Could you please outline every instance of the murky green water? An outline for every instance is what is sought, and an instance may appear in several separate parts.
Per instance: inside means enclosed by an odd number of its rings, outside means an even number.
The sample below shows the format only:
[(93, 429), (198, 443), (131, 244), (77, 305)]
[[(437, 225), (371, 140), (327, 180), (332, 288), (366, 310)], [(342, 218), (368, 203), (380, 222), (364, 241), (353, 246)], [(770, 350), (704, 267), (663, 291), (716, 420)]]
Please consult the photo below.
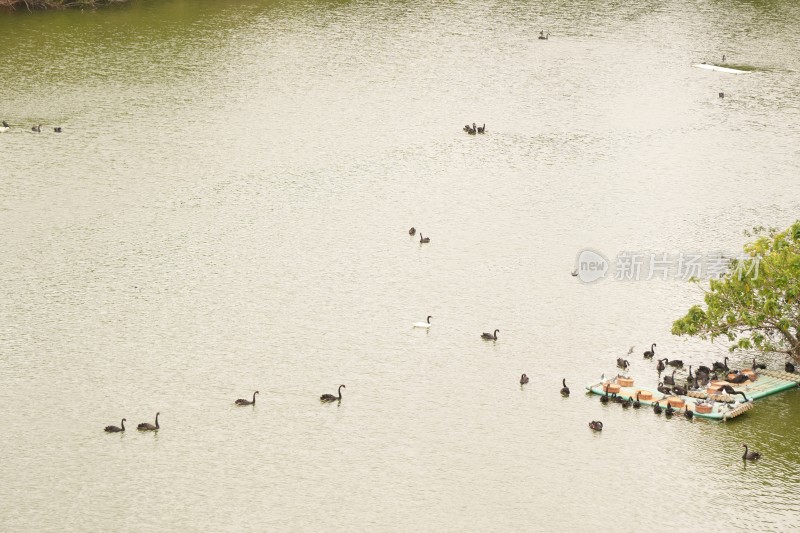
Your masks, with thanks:
[[(635, 345), (632, 374), (643, 386), (656, 384), (654, 365), (637, 355), (655, 341), (659, 355), (705, 365), (725, 355), (723, 347), (670, 337), (670, 324), (702, 294), (677, 280), (579, 282), (568, 274), (580, 249), (594, 248), (612, 259), (623, 250), (656, 253), (738, 251), (747, 226), (791, 224), (800, 213), (799, 8), (792, 2), (397, 2), (151, 1), (113, 10), (1, 15), (0, 114), (13, 128), (0, 136), (0, 406), (0, 529), (7, 531), (271, 531), (276, 530), (575, 531), (604, 526), (623, 531), (686, 529), (790, 531), (800, 522), (800, 391), (759, 400), (756, 409), (728, 424), (690, 422), (601, 404), (581, 390)], [(759, 67), (746, 75), (728, 75), (691, 68), (696, 61), (718, 61), (723, 52), (732, 63)], [(107, 424), (150, 422), (158, 410), (162, 429), (158, 434), (104, 434)], [(320, 405), (318, 396), (346, 383), (342, 404)], [(759, 464), (741, 464), (742, 441), (764, 454)], [(471, 137), (460, 130), (468, 122), (486, 123), (488, 135)], [(232, 401), (260, 389), (256, 407), (236, 408)], [(432, 241), (423, 247), (405, 232), (412, 224)], [(409, 327), (427, 315), (434, 316), (429, 332)], [(558, 396), (563, 376), (573, 390), (569, 400)], [(586, 423), (599, 418), (606, 426), (593, 435)], [(496, 344), (478, 337), (500, 328)], [(525, 371), (532, 382), (522, 390), (517, 379)]]

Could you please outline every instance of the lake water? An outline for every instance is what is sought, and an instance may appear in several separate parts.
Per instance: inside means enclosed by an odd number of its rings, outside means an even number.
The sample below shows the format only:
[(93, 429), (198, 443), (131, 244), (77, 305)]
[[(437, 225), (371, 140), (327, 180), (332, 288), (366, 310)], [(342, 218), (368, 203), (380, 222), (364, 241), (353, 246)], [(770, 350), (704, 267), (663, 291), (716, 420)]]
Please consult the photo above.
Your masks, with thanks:
[[(657, 355), (706, 365), (726, 355), (725, 345), (671, 337), (670, 323), (703, 297), (701, 290), (678, 278), (584, 283), (569, 275), (581, 250), (594, 249), (613, 262), (619, 253), (737, 253), (747, 240), (741, 231), (759, 224), (784, 228), (798, 218), (800, 159), (800, 5), (790, 1), (676, 2), (394, 2), (149, 0), (110, 10), (1, 14), (0, 114), (13, 128), (0, 136), (0, 421), (0, 529), (7, 531), (576, 531), (605, 526), (615, 531), (696, 529), (736, 531), (790, 531), (800, 520), (800, 391), (759, 399), (756, 409), (726, 424), (603, 406), (583, 390), (629, 351), (636, 384), (655, 386), (657, 371), (640, 354), (655, 342)], [(758, 69), (740, 76), (691, 68), (692, 63), (721, 60)], [(742, 441), (763, 453), (760, 463), (742, 464)], [(136, 432), (159, 411), (162, 429), (156, 434)], [(124, 416), (130, 430), (119, 435), (102, 432)], [(462, 126), (486, 123), (487, 135), (467, 136)], [(319, 403), (345, 383), (341, 404)], [(425, 246), (406, 233), (412, 225), (432, 240)], [(233, 406), (259, 389), (255, 407)], [(497, 342), (481, 341), (480, 333), (500, 329)], [(573, 392), (566, 400), (558, 394), (564, 377)], [(410, 325), (433, 315), (428, 332)], [(599, 435), (586, 426), (598, 418), (606, 427)]]

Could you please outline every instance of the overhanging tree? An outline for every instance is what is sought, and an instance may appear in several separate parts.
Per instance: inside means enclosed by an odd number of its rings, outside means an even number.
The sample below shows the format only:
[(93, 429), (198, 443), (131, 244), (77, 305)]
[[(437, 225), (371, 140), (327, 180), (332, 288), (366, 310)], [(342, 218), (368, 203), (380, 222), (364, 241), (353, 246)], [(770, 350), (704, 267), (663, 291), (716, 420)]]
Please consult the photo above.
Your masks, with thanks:
[[(732, 260), (728, 272), (719, 279), (710, 279), (708, 288), (703, 287), (705, 307), (697, 305), (690, 308), (686, 315), (673, 323), (672, 330), (673, 335), (686, 335), (711, 340), (722, 338), (729, 342), (729, 351), (754, 349), (766, 352), (783, 352), (800, 362), (800, 254), (800, 219), (781, 233), (774, 229), (755, 228), (753, 233), (746, 232), (747, 236), (756, 235), (756, 241), (745, 245), (742, 257)], [(691, 280), (700, 286), (700, 280)]]

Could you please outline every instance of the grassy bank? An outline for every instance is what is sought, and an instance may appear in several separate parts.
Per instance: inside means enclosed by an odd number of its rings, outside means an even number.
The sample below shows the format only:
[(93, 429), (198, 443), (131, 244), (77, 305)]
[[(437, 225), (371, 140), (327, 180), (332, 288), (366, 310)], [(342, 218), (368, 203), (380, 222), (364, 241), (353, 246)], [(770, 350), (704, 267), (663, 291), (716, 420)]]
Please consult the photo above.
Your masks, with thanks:
[(129, 0), (0, 0), (0, 10), (7, 9), (5, 10), (21, 9), (34, 10), (57, 9), (93, 7), (126, 2)]

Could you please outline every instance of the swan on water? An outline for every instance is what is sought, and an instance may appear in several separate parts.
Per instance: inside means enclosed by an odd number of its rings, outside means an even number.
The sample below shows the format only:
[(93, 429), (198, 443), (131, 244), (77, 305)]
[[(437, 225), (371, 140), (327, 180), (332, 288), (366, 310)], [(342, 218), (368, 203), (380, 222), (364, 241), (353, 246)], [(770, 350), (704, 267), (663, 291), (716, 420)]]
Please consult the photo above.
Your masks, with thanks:
[(426, 329), (431, 327), (430, 318), (431, 320), (432, 316), (427, 316), (427, 321), (425, 322), (418, 322), (413, 324), (414, 329), (415, 328), (426, 328)]
[(125, 428), (124, 423), (126, 422), (126, 418), (121, 419), (121, 427), (119, 427), (111, 425), (105, 427), (104, 431), (107, 432), (124, 432)]
[(155, 425), (148, 423), (140, 423), (137, 427), (138, 430), (145, 431), (155, 431), (160, 429), (158, 418), (160, 413), (157, 413), (155, 419)]
[(238, 405), (242, 406), (249, 405), (255, 405), (256, 401), (256, 395), (259, 394), (259, 391), (255, 391), (253, 394), (252, 401), (251, 400), (243, 399), (239, 399), (235, 400), (235, 404)]
[(342, 398), (341, 389), (347, 387), (343, 384), (338, 387), (338, 397), (331, 394), (324, 394), (320, 397), (320, 401), (325, 402), (329, 402), (340, 401)]

